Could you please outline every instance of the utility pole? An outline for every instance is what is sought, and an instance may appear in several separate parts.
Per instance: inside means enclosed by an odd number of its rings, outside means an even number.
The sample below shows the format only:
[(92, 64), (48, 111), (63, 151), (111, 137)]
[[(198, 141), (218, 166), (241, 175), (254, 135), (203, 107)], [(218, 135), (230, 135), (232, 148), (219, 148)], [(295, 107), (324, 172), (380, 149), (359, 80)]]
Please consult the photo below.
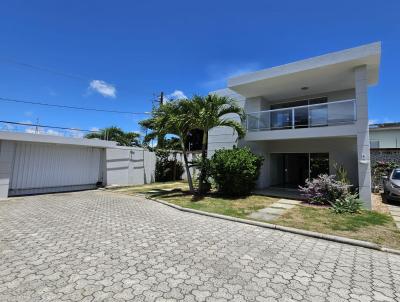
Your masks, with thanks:
[(38, 134), (39, 132), (38, 123), (39, 125), (39, 118), (37, 118), (36, 121), (35, 134)]
[[(157, 148), (159, 149), (163, 149), (164, 147), (164, 135), (159, 135), (157, 139)], [(164, 95), (163, 91), (160, 92), (159, 100), (159, 104), (161, 107), (164, 103)]]

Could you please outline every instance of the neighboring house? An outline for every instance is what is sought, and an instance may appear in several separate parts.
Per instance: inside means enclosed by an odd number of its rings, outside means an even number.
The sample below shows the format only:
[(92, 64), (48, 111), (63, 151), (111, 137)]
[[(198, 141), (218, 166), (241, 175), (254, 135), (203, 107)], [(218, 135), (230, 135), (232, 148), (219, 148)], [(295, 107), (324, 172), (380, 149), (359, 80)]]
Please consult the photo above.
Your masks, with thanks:
[(385, 123), (383, 124), (376, 124), (370, 125), (369, 131), (370, 135), (371, 159), (372, 166), (376, 161), (395, 162), (400, 166), (400, 123)]
[(21, 133), (0, 131), (0, 199), (10, 196), (79, 190), (95, 188), (99, 185), (137, 185), (154, 181), (155, 161), (155, 154), (142, 148), (117, 146), (115, 142), (95, 139), (69, 138), (58, 136), (41, 134)]
[(360, 196), (367, 208), (371, 208), (371, 192), (370, 151), (368, 121), (368, 86), (376, 84), (378, 80), (381, 46), (379, 42), (320, 56), (280, 66), (245, 74), (228, 79), (228, 88), (213, 92), (235, 98), (243, 107), (247, 115), (246, 123), (247, 133), (244, 139), (237, 141), (237, 135), (230, 129), (221, 127), (213, 129), (209, 132), (209, 143), (208, 150), (210, 157), (216, 149), (231, 148), (235, 145), (250, 147), (253, 152), (263, 155), (265, 159), (257, 184), (258, 188), (276, 187), (281, 188), (295, 188), (305, 183), (305, 179), (315, 177), (321, 173), (335, 174), (334, 164), (338, 163), (346, 169), (351, 182), (359, 188)]
[(370, 145), (371, 149), (400, 149), (400, 123), (385, 123), (381, 124), (373, 124), (369, 126), (370, 136)]

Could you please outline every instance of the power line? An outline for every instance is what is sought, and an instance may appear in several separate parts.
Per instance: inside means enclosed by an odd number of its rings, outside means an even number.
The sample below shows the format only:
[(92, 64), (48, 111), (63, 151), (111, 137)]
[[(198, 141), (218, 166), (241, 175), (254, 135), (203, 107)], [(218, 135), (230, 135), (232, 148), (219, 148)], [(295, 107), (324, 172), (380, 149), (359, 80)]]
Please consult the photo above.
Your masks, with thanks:
[(95, 108), (83, 107), (64, 105), (54, 104), (41, 102), (25, 100), (7, 98), (3, 97), (0, 97), (0, 101), (11, 102), (27, 104), (37, 105), (51, 107), (70, 109), (77, 110), (92, 111), (99, 112), (103, 112), (119, 114), (145, 115), (150, 114), (149, 112), (135, 112), (125, 111), (111, 110)]
[(77, 75), (56, 70), (56, 69), (46, 67), (32, 64), (28, 63), (21, 62), (10, 59), (2, 58), (0, 58), (0, 62), (17, 65), (17, 66), (26, 67), (31, 69), (35, 69), (57, 75), (66, 77), (81, 80), (90, 81), (92, 80), (88, 78), (80, 75)]
[(99, 131), (88, 130), (76, 128), (63, 127), (59, 126), (53, 126), (37, 124), (27, 123), (14, 122), (10, 121), (6, 121), (0, 120), (0, 123), (10, 124), (14, 125), (18, 125), (34, 127), (50, 128), (55, 129), (70, 130), (74, 131), (91, 132), (95, 133)]

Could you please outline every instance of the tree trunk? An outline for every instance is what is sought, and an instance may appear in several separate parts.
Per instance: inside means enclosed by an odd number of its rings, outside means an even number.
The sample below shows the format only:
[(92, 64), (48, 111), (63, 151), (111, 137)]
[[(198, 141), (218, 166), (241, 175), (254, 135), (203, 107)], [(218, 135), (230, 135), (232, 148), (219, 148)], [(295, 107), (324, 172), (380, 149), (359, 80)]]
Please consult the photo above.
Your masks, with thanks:
[(192, 179), (190, 171), (190, 169), (187, 156), (186, 149), (184, 144), (182, 140), (181, 139), (182, 154), (183, 152), (184, 161), (186, 170), (187, 178), (189, 186), (189, 189), (192, 194), (194, 193), (194, 191)]
[(208, 131), (203, 130), (202, 149), (202, 165), (200, 173), (199, 182), (199, 193), (202, 194), (204, 193), (204, 184), (206, 176), (206, 169), (204, 166), (207, 155), (207, 149), (208, 135)]

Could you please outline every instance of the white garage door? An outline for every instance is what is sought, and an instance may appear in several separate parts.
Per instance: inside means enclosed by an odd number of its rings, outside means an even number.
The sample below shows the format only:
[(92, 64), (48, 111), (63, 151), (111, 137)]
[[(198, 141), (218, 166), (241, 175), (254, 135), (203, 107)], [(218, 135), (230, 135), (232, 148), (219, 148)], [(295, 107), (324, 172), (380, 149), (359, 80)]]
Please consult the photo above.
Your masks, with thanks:
[(74, 190), (91, 188), (95, 187), (97, 182), (101, 181), (101, 150), (98, 148), (74, 146), (36, 143), (28, 143), (18, 142), (16, 146), (14, 160), (12, 170), (9, 195), (16, 195), (55, 192)]

